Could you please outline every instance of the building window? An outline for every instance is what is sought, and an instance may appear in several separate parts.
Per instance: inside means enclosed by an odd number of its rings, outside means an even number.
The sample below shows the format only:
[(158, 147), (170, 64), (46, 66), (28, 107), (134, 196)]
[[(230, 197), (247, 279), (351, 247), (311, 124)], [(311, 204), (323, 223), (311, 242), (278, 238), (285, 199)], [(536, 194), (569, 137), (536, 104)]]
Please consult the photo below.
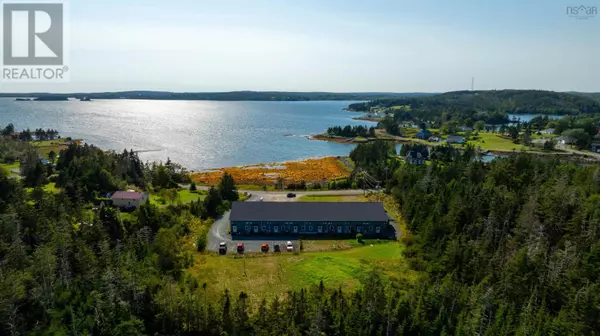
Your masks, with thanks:
[(245, 227), (246, 232), (249, 232), (250, 231), (250, 227), (251, 226), (247, 225)]
[(258, 233), (259, 227), (258, 226), (254, 226), (254, 228), (253, 228), (255, 233)]
[(309, 226), (308, 229), (309, 232), (312, 232), (313, 230), (313, 226)]
[(378, 225), (375, 229), (375, 232), (379, 234), (380, 232), (381, 231), (379, 226)]
[(362, 230), (361, 226), (357, 226), (356, 228), (356, 232), (359, 233), (363, 232), (362, 231)]
[(323, 227), (322, 226), (318, 226), (318, 233), (322, 233), (323, 231)]
[(267, 231), (266, 226), (262, 226), (262, 231), (265, 232)]
[(287, 232), (286, 228), (284, 228), (286, 227), (282, 225), (281, 227), (281, 231), (283, 232)]
[(232, 225), (231, 229), (233, 233), (237, 233), (237, 226), (236, 225)]
[(298, 231), (298, 226), (293, 226), (293, 233), (297, 233)]
[(279, 226), (274, 226), (273, 229), (274, 233), (278, 233), (279, 231)]
[(332, 232), (334, 232), (335, 229), (333, 225), (330, 225), (329, 231)]
[(340, 233), (342, 233), (342, 226), (338, 226), (337, 228), (337, 232)]
[(369, 225), (369, 232), (372, 232), (373, 230), (373, 226), (371, 225)]
[(301, 232), (305, 232), (306, 231), (306, 227), (305, 226), (301, 226)]

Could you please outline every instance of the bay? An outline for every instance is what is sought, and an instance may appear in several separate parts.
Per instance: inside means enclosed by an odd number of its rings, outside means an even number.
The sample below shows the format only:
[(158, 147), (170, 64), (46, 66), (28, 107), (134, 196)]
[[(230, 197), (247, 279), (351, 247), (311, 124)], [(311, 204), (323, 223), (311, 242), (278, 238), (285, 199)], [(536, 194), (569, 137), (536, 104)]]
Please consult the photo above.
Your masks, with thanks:
[(16, 129), (54, 128), (62, 135), (82, 139), (101, 148), (119, 151), (130, 149), (137, 151), (143, 160), (156, 161), (170, 159), (194, 170), (268, 162), (278, 162), (326, 156), (347, 156), (354, 145), (311, 140), (305, 136), (324, 132), (329, 126), (344, 125), (375, 125), (365, 121), (351, 120), (359, 114), (342, 110), (353, 101), (267, 102), (174, 101), (134, 100), (96, 100), (91, 102), (71, 101), (16, 101), (11, 98), (0, 98), (0, 127), (12, 122)]

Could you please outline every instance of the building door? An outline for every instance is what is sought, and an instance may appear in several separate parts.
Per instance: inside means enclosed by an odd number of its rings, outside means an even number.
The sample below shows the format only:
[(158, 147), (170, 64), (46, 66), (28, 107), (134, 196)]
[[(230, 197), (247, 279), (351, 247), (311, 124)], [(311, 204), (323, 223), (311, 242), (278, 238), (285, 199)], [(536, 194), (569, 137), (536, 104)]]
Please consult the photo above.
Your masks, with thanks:
[(293, 226), (293, 233), (298, 233), (298, 226)]

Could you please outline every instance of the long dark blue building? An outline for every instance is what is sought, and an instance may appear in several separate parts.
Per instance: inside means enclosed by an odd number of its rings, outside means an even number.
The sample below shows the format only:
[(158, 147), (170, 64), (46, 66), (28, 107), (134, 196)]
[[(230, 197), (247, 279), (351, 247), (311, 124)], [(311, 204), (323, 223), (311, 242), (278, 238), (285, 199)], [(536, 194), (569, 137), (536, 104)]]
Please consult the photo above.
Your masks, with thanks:
[(362, 203), (358, 202), (233, 202), (230, 218), (230, 230), (233, 235), (344, 235), (351, 236), (361, 232), (366, 237), (370, 236), (375, 237), (382, 236), (389, 224), (389, 220), (382, 203), (374, 202)]

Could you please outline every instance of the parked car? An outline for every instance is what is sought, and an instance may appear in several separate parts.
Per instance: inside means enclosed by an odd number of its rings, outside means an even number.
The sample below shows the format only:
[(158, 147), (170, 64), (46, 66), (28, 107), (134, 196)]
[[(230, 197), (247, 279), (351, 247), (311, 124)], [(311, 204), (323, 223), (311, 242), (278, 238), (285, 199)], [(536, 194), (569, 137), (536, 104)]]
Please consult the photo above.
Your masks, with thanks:
[(227, 244), (225, 242), (221, 242), (219, 245), (219, 254), (222, 254), (223, 255), (227, 253)]
[(294, 248), (292, 242), (290, 241), (288, 241), (286, 245), (286, 249), (288, 252), (292, 252)]
[(244, 252), (244, 244), (242, 243), (238, 243), (237, 246), (237, 252), (241, 254), (242, 253)]
[(280, 246), (279, 244), (275, 244), (273, 248), (274, 248), (274, 252), (281, 252), (280, 250)]
[(269, 248), (268, 244), (264, 243), (261, 246), (261, 251), (265, 253), (267, 253), (269, 249)]
[(296, 194), (294, 193), (288, 193), (287, 196), (288, 198), (292, 198), (296, 197)]

